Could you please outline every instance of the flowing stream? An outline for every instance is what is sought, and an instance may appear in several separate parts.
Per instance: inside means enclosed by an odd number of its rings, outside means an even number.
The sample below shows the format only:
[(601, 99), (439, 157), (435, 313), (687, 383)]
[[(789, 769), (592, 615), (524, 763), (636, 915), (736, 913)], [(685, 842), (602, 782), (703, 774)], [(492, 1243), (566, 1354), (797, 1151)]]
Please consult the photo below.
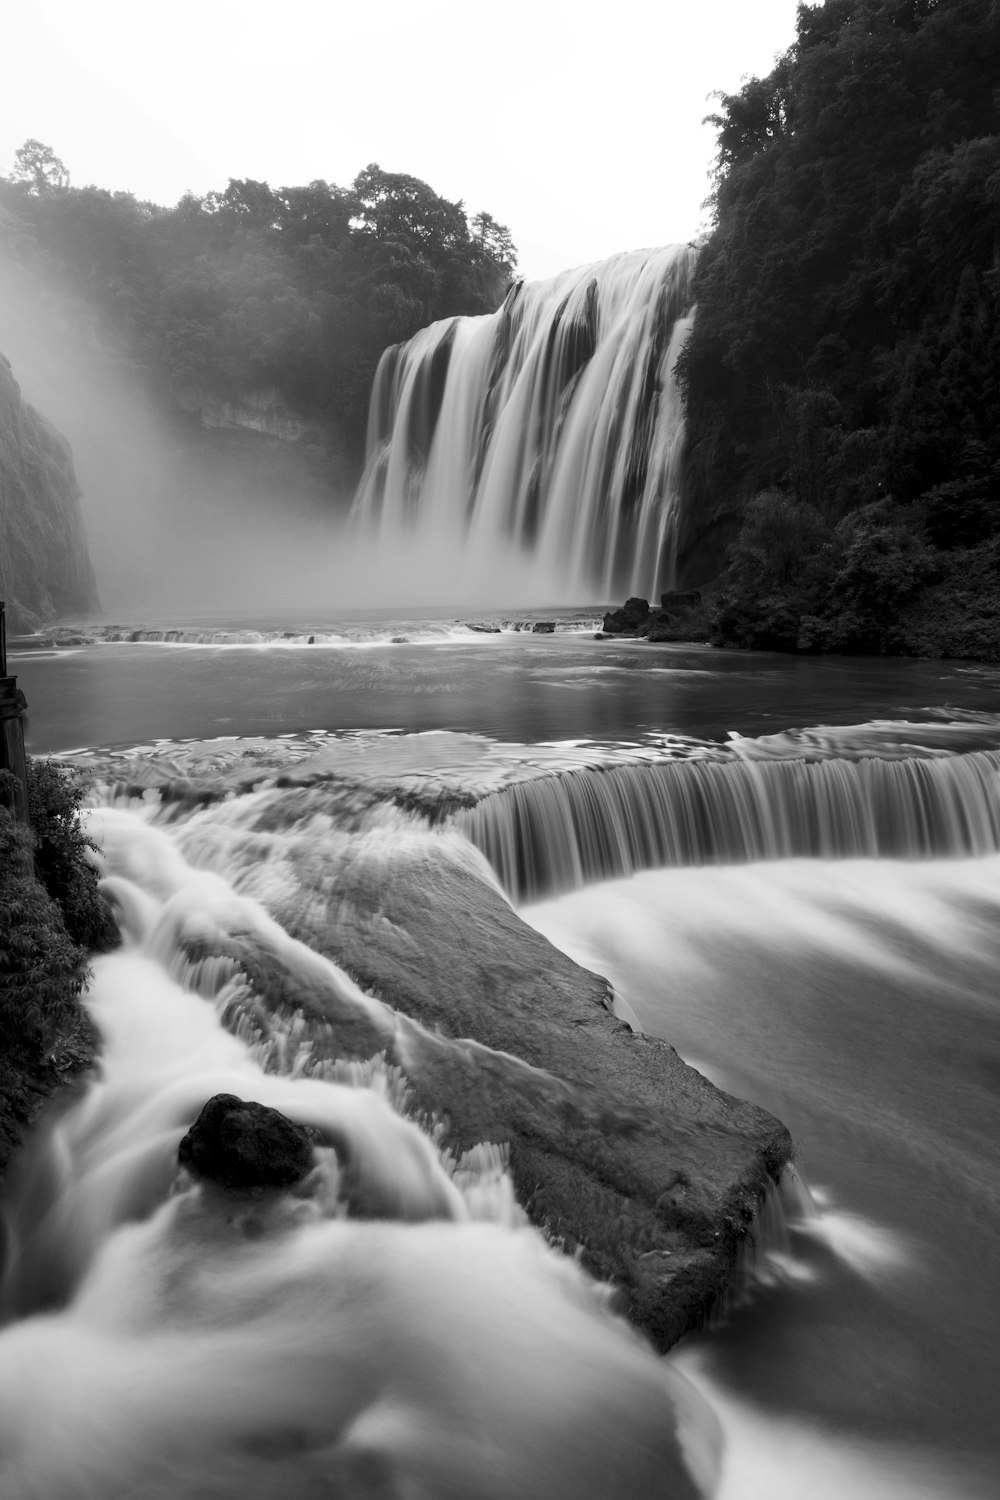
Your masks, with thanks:
[[(147, 623), (14, 662), (30, 703), (29, 750), (70, 754), (92, 777), (92, 826), (125, 939), (119, 952), (97, 958), (87, 1002), (102, 1039), (99, 1070), (81, 1095), (35, 1130), (6, 1183), (0, 1341), (0, 1494), (7, 1500), (269, 1496), (683, 1497), (717, 1479), (722, 1499), (982, 1500), (997, 1493), (1000, 1451), (994, 1332), (1000, 1318), (993, 1249), (1000, 1231), (1000, 814), (999, 672), (938, 664), (820, 663), (593, 641), (581, 616), (542, 638), (499, 618), (497, 635), (444, 619), (357, 627), (319, 616), (284, 622)], [(409, 1114), (405, 1064), (443, 1044), (358, 984), (301, 935), (367, 862), (417, 851), (506, 889), (525, 920), (614, 985), (620, 1015), (667, 1040), (722, 1087), (773, 1110), (796, 1137), (798, 1173), (761, 1223), (756, 1254), (711, 1327), (660, 1361), (611, 1312), (605, 1295), (524, 1220), (496, 1140), (454, 1159), (440, 1130)], [(297, 1190), (236, 1209), (176, 1169), (176, 1145), (203, 1102), (218, 1091), (262, 1100), (320, 1133), (316, 1169)], [(337, 1058), (336, 1028), (314, 1019), (321, 1011), (390, 1039), (402, 1065)], [(254, 954), (270, 1004), (228, 953)]]

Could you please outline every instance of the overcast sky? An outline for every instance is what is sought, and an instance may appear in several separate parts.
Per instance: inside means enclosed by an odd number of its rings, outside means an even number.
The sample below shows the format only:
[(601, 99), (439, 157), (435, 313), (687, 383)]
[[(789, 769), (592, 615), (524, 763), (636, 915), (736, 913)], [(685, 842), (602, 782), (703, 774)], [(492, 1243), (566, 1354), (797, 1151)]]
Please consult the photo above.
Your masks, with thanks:
[(511, 0), (487, 5), (474, 0), (325, 0), (30, 0), (5, 8), (0, 66), (0, 173), (9, 173), (16, 148), (31, 136), (53, 147), (75, 184), (123, 189), (162, 204), (225, 186), (229, 177), (252, 177), (279, 186), (322, 178), (345, 186), (369, 162), (426, 179), (437, 192), (506, 222), (520, 251), (520, 270), (533, 279), (625, 249), (690, 239), (702, 223), (714, 134), (701, 124), (713, 89), (733, 92), (745, 74), (766, 72), (794, 36), (795, 0)]

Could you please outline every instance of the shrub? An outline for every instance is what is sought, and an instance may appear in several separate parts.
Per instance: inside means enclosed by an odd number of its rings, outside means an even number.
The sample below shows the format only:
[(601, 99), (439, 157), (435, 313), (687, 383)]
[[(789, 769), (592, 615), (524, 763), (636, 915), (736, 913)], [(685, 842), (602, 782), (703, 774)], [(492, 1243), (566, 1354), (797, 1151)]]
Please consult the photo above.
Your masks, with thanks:
[(20, 1064), (36, 1067), (48, 1054), (61, 1032), (72, 1024), (78, 1013), (78, 1000), (87, 976), (86, 952), (69, 937), (58, 906), (39, 881), (30, 874), (30, 835), (5, 807), (0, 807), (0, 1047), (6, 1065)]
[(70, 939), (86, 949), (104, 951), (116, 946), (120, 937), (109, 906), (98, 891), (98, 875), (88, 856), (96, 847), (81, 826), (80, 809), (84, 794), (74, 773), (47, 760), (28, 759), (28, 799), (34, 841), (35, 874), (51, 898), (58, 902)]

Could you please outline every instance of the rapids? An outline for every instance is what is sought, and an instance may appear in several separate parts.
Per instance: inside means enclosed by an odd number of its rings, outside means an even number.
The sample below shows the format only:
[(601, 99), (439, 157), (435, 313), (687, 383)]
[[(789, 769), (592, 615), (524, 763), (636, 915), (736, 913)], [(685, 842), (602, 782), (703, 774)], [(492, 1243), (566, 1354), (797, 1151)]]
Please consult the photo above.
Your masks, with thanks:
[[(6, 1206), (7, 1253), (0, 1302), (8, 1326), (0, 1335), (0, 1491), (6, 1500), (110, 1500), (114, 1497), (391, 1496), (452, 1500), (528, 1497), (694, 1497), (715, 1471), (717, 1443), (709, 1407), (612, 1312), (607, 1294), (530, 1226), (514, 1201), (500, 1149), (487, 1143), (456, 1162), (405, 1113), (405, 1080), (378, 1059), (353, 1067), (321, 1054), (300, 1021), (254, 1015), (242, 976), (225, 962), (191, 959), (191, 943), (215, 927), (248, 932), (294, 976), (326, 980), (344, 1004), (391, 1026), (391, 1013), (331, 964), (284, 936), (254, 897), (242, 894), (259, 858), (197, 815), (157, 827), (160, 808), (142, 803), (93, 816), (104, 851), (106, 887), (122, 915), (123, 950), (96, 958), (88, 1005), (102, 1041), (99, 1071), (78, 1101), (38, 1130), (11, 1175)], [(219, 1091), (261, 1101), (320, 1131), (315, 1171), (298, 1189), (240, 1201), (176, 1169), (177, 1143), (204, 1101)], [(187, 864), (182, 848), (190, 827), (203, 858), (214, 839), (229, 850), (236, 884)]]
[[(994, 1335), (1000, 1312), (991, 1251), (1000, 1233), (997, 772), (996, 670), (947, 664), (810, 662), (664, 646), (618, 647), (569, 630), (555, 636), (438, 634), (400, 645), (389, 621), (378, 644), (94, 642), (18, 664), (31, 703), (30, 750), (109, 745), (70, 757), (91, 776), (94, 824), (127, 943), (98, 961), (88, 1001), (105, 1042), (90, 1088), (34, 1134), (7, 1182), (0, 1382), (0, 1493), (15, 1500), (258, 1495), (668, 1496), (686, 1493), (671, 1434), (677, 1409), (687, 1458), (724, 1500), (988, 1500), (1000, 1469)], [(199, 957), (199, 937), (220, 928), (260, 955), (278, 996), (321, 989), (342, 1015), (418, 1050), (435, 1042), (290, 933), (301, 871), (335, 893), (366, 848), (387, 859), (411, 841), (509, 885), (523, 918), (614, 984), (619, 1014), (669, 1041), (720, 1085), (779, 1114), (795, 1135), (804, 1187), (765, 1214), (743, 1281), (711, 1327), (659, 1361), (611, 1313), (606, 1295), (523, 1221), (497, 1141), (458, 1160), (408, 1113), (405, 1067), (338, 1062), (330, 1036), (293, 1004), (261, 1008), (234, 963)], [(304, 1190), (236, 1213), (172, 1167), (178, 1138), (211, 1092), (246, 1092), (319, 1129), (327, 1143)], [(466, 839), (479, 816), (507, 829), (496, 845)], [(543, 827), (555, 808), (566, 831), (563, 854)], [(529, 797), (546, 815), (534, 824), (513, 813)]]

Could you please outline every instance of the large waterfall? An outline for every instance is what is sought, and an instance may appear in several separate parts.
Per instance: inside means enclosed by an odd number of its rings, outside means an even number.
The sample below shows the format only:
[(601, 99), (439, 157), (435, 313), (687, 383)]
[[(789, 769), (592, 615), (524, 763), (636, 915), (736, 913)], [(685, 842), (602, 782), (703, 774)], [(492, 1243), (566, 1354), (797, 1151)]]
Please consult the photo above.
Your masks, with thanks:
[(672, 585), (683, 421), (673, 368), (690, 326), (694, 250), (686, 245), (621, 254), (538, 283), (515, 285), (496, 315), (438, 322), (382, 355), (370, 409), (367, 464), (354, 511), (360, 531), (392, 552), (406, 546), (415, 570), (433, 566), (447, 589), (457, 577), (483, 595), (525, 586), (533, 597), (570, 602), (656, 592)]

